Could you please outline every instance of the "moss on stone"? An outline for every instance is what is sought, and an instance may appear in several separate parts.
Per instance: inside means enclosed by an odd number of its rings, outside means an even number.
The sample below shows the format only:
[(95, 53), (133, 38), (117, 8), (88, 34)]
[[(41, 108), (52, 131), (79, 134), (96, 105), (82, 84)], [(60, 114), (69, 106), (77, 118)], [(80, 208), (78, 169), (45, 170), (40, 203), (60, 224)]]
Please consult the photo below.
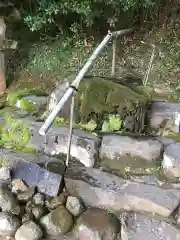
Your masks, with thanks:
[(35, 104), (27, 99), (22, 98), (22, 99), (17, 100), (16, 106), (22, 110), (23, 111), (32, 112), (36, 112), (37, 108), (36, 109), (36, 104)]
[(9, 92), (7, 95), (7, 104), (10, 106), (15, 106), (15, 104), (16, 104), (18, 100), (23, 99), (21, 98), (34, 95), (37, 96), (46, 96), (48, 95), (41, 90), (33, 89), (25, 89), (23, 90), (22, 90), (14, 92)]
[(98, 115), (98, 119), (104, 120), (111, 114), (116, 114), (120, 115), (121, 119), (129, 115), (133, 115), (134, 116), (139, 115), (144, 111), (146, 111), (150, 101), (151, 97), (151, 93), (150, 89), (147, 89), (142, 86), (135, 87), (134, 89), (114, 82), (111, 80), (105, 80), (101, 78), (92, 78), (88, 79), (87, 76), (81, 83), (77, 94), (75, 107), (76, 109), (76, 121), (80, 120), (79, 121), (83, 123), (87, 123), (87, 122), (94, 117), (95, 121)]

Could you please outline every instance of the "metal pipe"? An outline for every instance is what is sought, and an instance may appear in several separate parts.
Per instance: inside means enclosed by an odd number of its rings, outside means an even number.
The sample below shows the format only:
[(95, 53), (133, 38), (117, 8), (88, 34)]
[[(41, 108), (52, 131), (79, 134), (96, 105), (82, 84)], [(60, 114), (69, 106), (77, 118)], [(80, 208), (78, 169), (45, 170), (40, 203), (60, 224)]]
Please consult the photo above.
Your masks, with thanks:
[(116, 48), (117, 40), (115, 36), (113, 40), (113, 44), (112, 59), (112, 68), (111, 75), (114, 76), (115, 75), (116, 63)]
[(125, 34), (134, 31), (131, 29), (126, 29), (128, 30), (123, 30), (112, 33), (109, 31), (108, 33), (102, 41), (95, 50), (89, 59), (88, 59), (86, 63), (80, 71), (73, 82), (64, 95), (55, 107), (42, 126), (39, 131), (39, 134), (43, 136), (46, 135), (47, 132), (51, 126), (56, 117), (63, 107), (66, 102), (78, 88), (80, 83), (80, 82), (92, 64), (93, 62), (105, 46), (112, 36), (124, 35)]

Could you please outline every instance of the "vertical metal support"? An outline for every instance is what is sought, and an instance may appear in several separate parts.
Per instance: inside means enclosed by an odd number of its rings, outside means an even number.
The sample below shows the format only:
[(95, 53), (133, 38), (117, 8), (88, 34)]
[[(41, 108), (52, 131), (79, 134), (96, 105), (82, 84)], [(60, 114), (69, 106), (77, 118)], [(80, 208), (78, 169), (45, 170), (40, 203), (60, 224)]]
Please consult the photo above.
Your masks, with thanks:
[(69, 132), (68, 139), (67, 154), (66, 163), (66, 167), (68, 167), (69, 162), (71, 154), (71, 145), (72, 141), (73, 125), (74, 114), (75, 100), (75, 94), (73, 94), (72, 97), (71, 105), (70, 109), (70, 113), (69, 126)]
[(113, 39), (112, 54), (112, 70), (111, 75), (114, 76), (115, 76), (116, 64), (116, 52), (117, 42), (117, 38), (115, 35)]
[(115, 75), (116, 65), (116, 51), (117, 39), (115, 35), (113, 39), (112, 54), (112, 68), (111, 75), (114, 76)]
[(150, 60), (148, 66), (145, 76), (143, 82), (144, 86), (146, 86), (148, 81), (149, 75), (152, 68), (152, 64), (154, 59), (155, 53), (155, 45), (152, 44), (152, 52)]

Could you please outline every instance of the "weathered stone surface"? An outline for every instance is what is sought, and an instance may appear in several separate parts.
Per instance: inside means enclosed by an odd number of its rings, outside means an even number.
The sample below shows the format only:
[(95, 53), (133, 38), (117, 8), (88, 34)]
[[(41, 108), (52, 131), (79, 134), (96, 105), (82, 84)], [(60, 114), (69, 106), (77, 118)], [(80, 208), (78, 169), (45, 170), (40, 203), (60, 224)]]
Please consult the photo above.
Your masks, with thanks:
[(29, 189), (25, 191), (18, 194), (17, 197), (18, 200), (21, 201), (27, 202), (28, 201), (32, 198), (35, 192), (35, 187), (30, 187)]
[(175, 141), (169, 138), (161, 136), (157, 136), (156, 138), (155, 136), (155, 139), (162, 143), (164, 147), (166, 147), (170, 145), (175, 143)]
[(11, 182), (12, 186), (12, 192), (16, 194), (19, 192), (24, 192), (28, 190), (28, 188), (24, 182), (20, 179), (16, 179)]
[(148, 161), (152, 161), (158, 159), (160, 159), (162, 154), (163, 149), (163, 145), (158, 141), (152, 138), (148, 137), (137, 137), (123, 136), (115, 134), (108, 134), (110, 135), (106, 135), (103, 137), (100, 151), (100, 157), (103, 158), (107, 158), (112, 160), (115, 159), (119, 159), (121, 162), (121, 157), (129, 155), (129, 156), (134, 157), (138, 157), (144, 159)]
[(156, 129), (156, 130), (160, 128), (165, 128), (175, 133), (179, 133), (180, 117), (180, 104), (170, 103), (162, 101), (157, 101), (159, 102), (153, 102), (149, 114), (149, 125), (151, 129)]
[(15, 235), (15, 240), (40, 240), (42, 238), (43, 234), (41, 228), (36, 224), (32, 221), (27, 221), (29, 222), (25, 222), (17, 231)]
[(59, 206), (59, 207), (52, 211), (48, 214), (40, 219), (40, 223), (45, 230), (47, 234), (52, 236), (56, 236), (59, 234), (64, 234), (68, 232), (71, 228), (73, 224), (73, 220), (72, 215), (68, 212), (64, 206)]
[(122, 223), (121, 238), (123, 240), (131, 239), (132, 240), (138, 240), (142, 239), (151, 240), (160, 240), (158, 239), (169, 240), (174, 239), (179, 240), (180, 238), (180, 231), (171, 225), (163, 221), (157, 219), (153, 219), (152, 216), (150, 216), (142, 215), (137, 213), (133, 213), (131, 214), (127, 214), (126, 219), (123, 219)]
[(107, 240), (112, 239), (110, 240), (115, 240), (117, 239), (117, 235), (120, 229), (120, 222), (116, 218), (104, 211), (100, 209), (96, 209), (90, 208), (81, 215), (78, 219), (76, 225), (76, 233), (77, 239), (82, 240), (90, 239), (93, 240), (99, 240), (104, 239), (102, 240)]
[(18, 218), (10, 213), (4, 212), (0, 212), (0, 236), (10, 236), (8, 237), (14, 236), (14, 235), (16, 231), (19, 227), (20, 226), (20, 222)]
[(91, 206), (99, 208), (111, 209), (114, 211), (119, 211), (123, 209), (129, 211), (152, 212), (167, 217), (178, 205), (180, 198), (180, 192), (175, 189), (162, 189), (156, 186), (139, 183), (128, 180), (123, 179), (108, 173), (102, 171), (97, 169), (86, 168), (81, 165), (74, 162), (71, 162), (66, 172), (65, 177), (65, 185), (68, 192), (70, 196), (75, 196), (81, 199), (86, 206)]
[(69, 195), (67, 199), (66, 206), (67, 210), (74, 216), (77, 217), (84, 211), (84, 207), (82, 203), (78, 198), (70, 196)]
[(5, 167), (0, 167), (0, 182), (3, 181), (10, 181), (11, 179), (10, 171), (9, 168)]
[(39, 164), (44, 165), (48, 162), (54, 161), (52, 162), (54, 162), (58, 161), (59, 165), (59, 169), (61, 170), (61, 174), (63, 174), (65, 169), (65, 165), (64, 162), (54, 157), (50, 157), (46, 155), (39, 153), (33, 154), (35, 153), (30, 153), (16, 152), (12, 150), (4, 148), (2, 148), (0, 152), (0, 159), (4, 159), (2, 160), (9, 166), (10, 170), (14, 168), (20, 164), (31, 163), (35, 163)]
[(67, 193), (63, 193), (65, 192), (62, 193), (58, 196), (50, 198), (47, 198), (45, 202), (45, 204), (48, 209), (52, 210), (56, 208), (60, 205), (64, 205), (66, 203), (67, 197)]
[(44, 205), (45, 197), (44, 195), (40, 193), (37, 193), (33, 196), (33, 200), (36, 205)]
[(163, 157), (162, 165), (165, 171), (166, 176), (172, 179), (179, 180), (180, 178), (180, 143), (176, 143), (168, 146), (165, 150)]
[(0, 186), (0, 208), (1, 208), (3, 212), (10, 212), (14, 214), (18, 214), (17, 215), (20, 213), (20, 208), (18, 204), (18, 203), (13, 195), (13, 193), (12, 193), (6, 188), (2, 186)]
[[(74, 130), (73, 131), (71, 149), (71, 156), (77, 159), (87, 167), (93, 167), (95, 163), (96, 159), (98, 155), (98, 146), (100, 142), (100, 140), (96, 137), (91, 134), (84, 131), (82, 130), (76, 129)], [(55, 131), (55, 134), (54, 134), (50, 132), (48, 136), (47, 137), (47, 145), (45, 151), (47, 154), (54, 155), (63, 154), (67, 154), (68, 139), (68, 135), (69, 131), (68, 128), (62, 127), (55, 130), (56, 128), (54, 127), (53, 131)]]
[(36, 186), (40, 192), (44, 193), (49, 196), (56, 196), (58, 193), (61, 187), (62, 181), (62, 176), (59, 174), (57, 174), (50, 172), (47, 170), (34, 163), (25, 163), (21, 162), (15, 166), (12, 170), (12, 178), (15, 179), (21, 179), (28, 185), (32, 186)]

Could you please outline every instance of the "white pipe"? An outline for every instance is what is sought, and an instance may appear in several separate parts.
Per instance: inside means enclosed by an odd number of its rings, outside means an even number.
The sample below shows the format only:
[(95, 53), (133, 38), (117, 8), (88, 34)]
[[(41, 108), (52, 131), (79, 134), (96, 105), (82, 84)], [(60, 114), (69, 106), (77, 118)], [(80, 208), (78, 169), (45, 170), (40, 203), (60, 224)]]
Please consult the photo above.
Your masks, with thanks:
[(40, 129), (39, 132), (40, 135), (45, 136), (47, 132), (51, 126), (56, 117), (63, 107), (66, 102), (78, 88), (80, 83), (80, 82), (92, 64), (93, 62), (105, 46), (107, 42), (111, 39), (112, 36), (122, 35), (129, 32), (132, 32), (132, 29), (126, 29), (128, 30), (123, 30), (116, 32), (113, 33), (109, 32), (95, 50), (91, 56), (87, 61), (86, 63), (80, 71), (73, 82), (64, 95), (55, 107), (51, 113), (48, 117), (45, 122)]

